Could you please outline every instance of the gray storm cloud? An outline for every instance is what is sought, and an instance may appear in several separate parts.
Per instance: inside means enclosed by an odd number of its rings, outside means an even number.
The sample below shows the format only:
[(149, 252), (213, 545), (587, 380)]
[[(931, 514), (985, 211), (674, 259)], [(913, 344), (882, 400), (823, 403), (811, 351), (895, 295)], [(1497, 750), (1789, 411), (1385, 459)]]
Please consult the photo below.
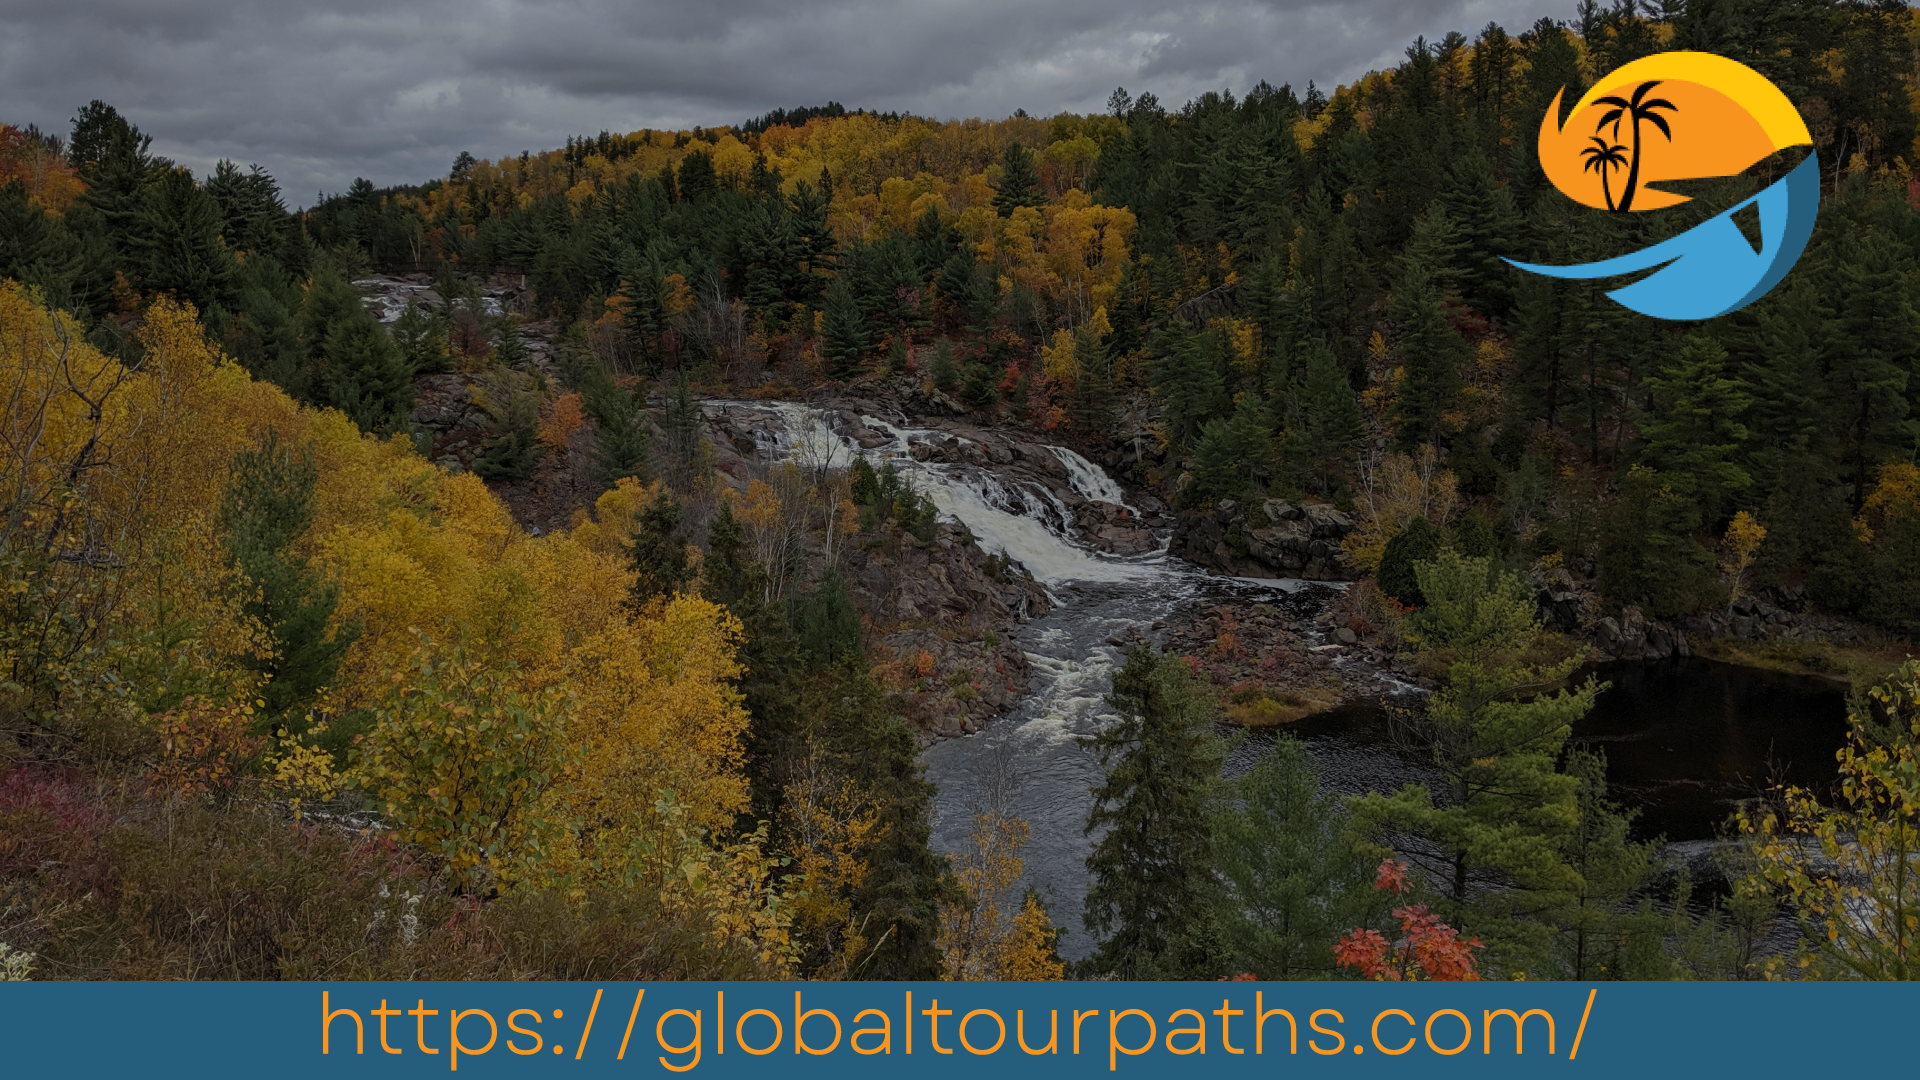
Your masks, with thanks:
[(1385, 0), (1170, 3), (1106, 0), (1036, 3), (1017, 0), (810, 0), (704, 3), (597, 0), (356, 0), (318, 5), (200, 0), (0, 0), (0, 120), (64, 132), (77, 106), (96, 97), (112, 102), (153, 136), (156, 149), (202, 173), (221, 157), (263, 165), (303, 204), (362, 175), (384, 185), (440, 176), (460, 149), (485, 157), (556, 146), (570, 133), (735, 123), (777, 107), (825, 102), (952, 118), (1097, 109), (1118, 84), (1175, 104), (1207, 89), (1244, 89), (1259, 81), (1332, 84), (1393, 63), (1415, 35), (1472, 34), (1492, 20), (1517, 33), (1542, 15), (1569, 16), (1572, 0)]

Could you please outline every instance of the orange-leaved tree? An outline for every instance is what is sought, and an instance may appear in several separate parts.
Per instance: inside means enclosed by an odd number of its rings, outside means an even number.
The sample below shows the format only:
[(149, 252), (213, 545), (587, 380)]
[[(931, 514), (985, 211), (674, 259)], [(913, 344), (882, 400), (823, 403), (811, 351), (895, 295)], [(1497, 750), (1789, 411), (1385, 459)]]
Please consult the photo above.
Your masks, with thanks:
[[(1483, 947), (1478, 938), (1461, 940), (1459, 932), (1432, 914), (1424, 903), (1414, 903), (1395, 908), (1392, 914), (1399, 924), (1399, 937), (1391, 941), (1375, 929), (1357, 927), (1332, 947), (1339, 967), (1356, 969), (1363, 979), (1385, 981), (1424, 980), (1439, 981), (1476, 981), (1480, 978), (1474, 951)], [(1379, 866), (1374, 887), (1378, 891), (1404, 894), (1410, 891), (1406, 863), (1386, 858)]]

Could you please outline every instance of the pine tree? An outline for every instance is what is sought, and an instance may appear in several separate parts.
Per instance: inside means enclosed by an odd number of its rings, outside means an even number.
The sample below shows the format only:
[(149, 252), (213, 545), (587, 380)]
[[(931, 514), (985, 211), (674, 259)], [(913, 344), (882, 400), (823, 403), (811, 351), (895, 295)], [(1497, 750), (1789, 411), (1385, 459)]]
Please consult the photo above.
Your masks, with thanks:
[(932, 358), (929, 367), (929, 377), (936, 389), (950, 393), (958, 390), (961, 384), (959, 368), (956, 363), (952, 344), (947, 338), (942, 338), (935, 342)]
[(1002, 158), (1001, 176), (993, 186), (996, 193), (992, 204), (1001, 217), (1008, 217), (1017, 207), (1037, 207), (1046, 200), (1040, 188), (1040, 180), (1032, 153), (1019, 142), (1009, 145)]
[(827, 290), (823, 312), (821, 351), (826, 360), (829, 377), (844, 381), (858, 374), (870, 342), (866, 322), (851, 285), (844, 275), (836, 277)]
[(1704, 519), (1698, 501), (1677, 491), (1667, 477), (1637, 462), (1617, 482), (1618, 494), (1606, 502), (1599, 526), (1595, 579), (1601, 596), (1611, 605), (1638, 604), (1654, 618), (1672, 618), (1698, 609), (1717, 593), (1716, 567), (1713, 555), (1694, 538)]
[(270, 257), (284, 260), (288, 252), (288, 227), (292, 223), (273, 178), (257, 166), (244, 175), (231, 160), (222, 159), (204, 185), (204, 190), (217, 206), (221, 220), (221, 236), (230, 251), (243, 252), (249, 257)]
[(1881, 230), (1869, 230), (1862, 239), (1845, 242), (1836, 256), (1839, 320), (1827, 340), (1829, 379), (1834, 388), (1839, 441), (1852, 484), (1854, 506), (1862, 504), (1872, 467), (1897, 447), (1911, 447), (1916, 427), (1909, 420), (1908, 390), (1916, 354), (1920, 354), (1920, 332), (1906, 274), (1908, 259), (1897, 242)]
[(965, 319), (976, 262), (975, 255), (970, 245), (963, 245), (944, 260), (934, 284), (934, 293), (943, 328), (957, 329)]
[(328, 328), (321, 349), (328, 378), (327, 404), (342, 410), (366, 432), (388, 433), (404, 429), (415, 398), (409, 372), (385, 331), (363, 308), (358, 317), (348, 318)]
[(684, 508), (671, 492), (662, 488), (637, 516), (634, 536), (628, 548), (629, 563), (636, 575), (630, 596), (631, 603), (637, 608), (644, 608), (655, 600), (670, 599), (676, 594), (685, 591), (693, 577), (684, 530)]
[(1155, 388), (1165, 405), (1165, 421), (1169, 435), (1176, 443), (1187, 445), (1195, 438), (1206, 421), (1224, 413), (1230, 405), (1225, 383), (1226, 347), (1218, 328), (1196, 330), (1184, 324), (1177, 324), (1169, 333), (1164, 356), (1154, 373)]
[(1222, 940), (1233, 956), (1229, 971), (1248, 971), (1269, 981), (1331, 976), (1336, 964), (1328, 944), (1354, 927), (1368, 925), (1386, 912), (1372, 884), (1373, 869), (1345, 837), (1347, 814), (1336, 797), (1322, 791), (1311, 757), (1298, 739), (1281, 734), (1252, 768), (1224, 786), (1211, 811), (1215, 864), (1225, 884), (1218, 898)]
[(403, 359), (348, 280), (336, 271), (321, 271), (309, 282), (297, 324), (305, 353), (303, 377), (311, 403), (339, 408), (364, 430), (395, 430), (405, 423), (409, 409), (413, 409), (413, 386)]
[(966, 364), (962, 374), (961, 399), (976, 410), (989, 411), (999, 402), (998, 374), (992, 366), (977, 356)]
[(1257, 394), (1248, 391), (1240, 396), (1231, 418), (1207, 420), (1195, 444), (1191, 467), (1195, 483), (1188, 490), (1195, 499), (1242, 498), (1269, 456), (1271, 423), (1264, 405)]
[(1527, 651), (1541, 632), (1531, 589), (1515, 574), (1495, 571), (1489, 562), (1442, 549), (1431, 562), (1417, 564), (1416, 575), (1427, 605), (1413, 618), (1410, 634), (1420, 650), (1449, 664), (1442, 687), (1430, 700), (1419, 730), (1443, 788), (1439, 795), (1418, 783), (1389, 795), (1371, 794), (1353, 803), (1358, 820), (1378, 835), (1390, 829), (1418, 840), (1401, 852), (1442, 885), (1449, 923), (1488, 938), (1497, 960), (1518, 965), (1534, 954), (1514, 918), (1578, 884), (1560, 854), (1577, 814), (1577, 781), (1554, 767), (1575, 721), (1589, 710), (1601, 686), (1591, 678), (1575, 688), (1538, 692), (1571, 674), (1581, 658), (1543, 665), (1530, 661)]
[(1381, 592), (1408, 606), (1423, 607), (1427, 601), (1419, 586), (1418, 567), (1436, 558), (1442, 546), (1441, 533), (1423, 516), (1416, 516), (1406, 527), (1391, 537), (1384, 547), (1375, 579), (1376, 585)]
[(11, 278), (41, 289), (53, 305), (62, 308), (71, 302), (84, 267), (80, 246), (61, 221), (30, 201), (26, 188), (20, 180), (14, 179), (0, 185), (0, 279)]
[(794, 191), (788, 198), (787, 216), (796, 246), (797, 259), (791, 265), (791, 274), (787, 284), (787, 298), (794, 303), (810, 306), (816, 304), (826, 284), (825, 274), (834, 267), (837, 241), (828, 223), (827, 217), (831, 200), (831, 177), (822, 169), (822, 191), (817, 191), (804, 181), (797, 182)]
[(1317, 337), (1305, 347), (1302, 384), (1292, 407), (1288, 410), (1285, 443), (1286, 462), (1305, 486), (1329, 495), (1337, 487), (1337, 478), (1343, 475), (1363, 429), (1358, 398), (1340, 362), (1322, 338)]
[(711, 153), (703, 150), (690, 150), (681, 160), (677, 173), (677, 188), (679, 200), (698, 204), (718, 192), (719, 184)]
[(437, 320), (420, 308), (417, 302), (410, 299), (406, 307), (395, 320), (392, 330), (392, 339), (407, 369), (415, 375), (434, 374), (447, 370), (449, 358), (445, 331)]
[(113, 107), (96, 99), (76, 115), (68, 148), (69, 158), (87, 185), (78, 226), (95, 230), (120, 267), (131, 269), (131, 241), (138, 233), (139, 219), (146, 206), (146, 189), (172, 164), (149, 154), (152, 139), (124, 119)]
[(1467, 357), (1467, 346), (1448, 322), (1443, 305), (1444, 295), (1437, 278), (1441, 269), (1430, 253), (1441, 249), (1444, 221), (1431, 216), (1424, 218), (1422, 231), (1434, 241), (1424, 253), (1404, 256), (1388, 315), (1394, 326), (1397, 355), (1404, 372), (1394, 403), (1394, 421), (1401, 444), (1408, 448), (1424, 443), (1439, 445), (1449, 433), (1447, 414), (1453, 409), (1463, 383), (1461, 369)]
[(155, 293), (169, 293), (205, 312), (230, 308), (235, 263), (222, 238), (220, 208), (184, 168), (170, 168), (145, 189), (145, 198), (128, 239), (130, 257), (146, 288)]
[(1741, 420), (1754, 401), (1744, 381), (1727, 373), (1726, 351), (1713, 339), (1697, 332), (1685, 338), (1675, 359), (1659, 377), (1649, 377), (1644, 383), (1656, 406), (1641, 426), (1647, 444), (1643, 460), (1661, 472), (1681, 495), (1697, 500), (1707, 521), (1717, 520), (1751, 484), (1751, 477), (1739, 463), (1749, 434)]
[(1071, 420), (1076, 430), (1084, 436), (1102, 440), (1111, 438), (1115, 407), (1115, 396), (1113, 386), (1113, 367), (1109, 351), (1097, 329), (1090, 324), (1084, 324), (1074, 332), (1074, 359), (1077, 370), (1071, 397)]
[(662, 425), (663, 439), (657, 449), (660, 456), (657, 471), (675, 493), (687, 494), (709, 475), (711, 467), (711, 448), (703, 436), (704, 412), (693, 390), (690, 376), (683, 370), (677, 374), (667, 398)]
[(309, 452), (295, 453), (279, 444), (277, 432), (270, 431), (260, 446), (237, 453), (219, 510), (227, 555), (246, 583), (242, 611), (266, 631), (269, 648), (264, 654), (241, 657), (240, 664), (265, 676), (261, 722), (270, 730), (285, 726), (298, 735), (307, 729), (305, 712), (332, 683), (345, 652), (362, 633), (357, 621), (330, 627), (338, 603), (339, 586), (310, 565), (294, 546), (313, 521), (318, 471)]
[(1101, 836), (1086, 862), (1091, 878), (1083, 923), (1100, 942), (1085, 968), (1124, 979), (1211, 977), (1216, 961), (1211, 918), (1212, 835), (1207, 810), (1224, 756), (1224, 746), (1212, 729), (1217, 705), (1180, 660), (1140, 645), (1131, 650), (1108, 699), (1120, 719), (1083, 743), (1098, 756), (1105, 771), (1084, 831)]
[(1559, 977), (1580, 981), (1599, 979), (1661, 979), (1673, 977), (1672, 965), (1663, 948), (1668, 921), (1644, 904), (1644, 894), (1657, 872), (1656, 843), (1631, 841), (1628, 833), (1636, 812), (1624, 811), (1607, 797), (1605, 752), (1575, 747), (1567, 753), (1566, 774), (1576, 782), (1577, 823), (1562, 841), (1562, 860), (1573, 873), (1573, 886), (1539, 914), (1554, 932), (1553, 956)]

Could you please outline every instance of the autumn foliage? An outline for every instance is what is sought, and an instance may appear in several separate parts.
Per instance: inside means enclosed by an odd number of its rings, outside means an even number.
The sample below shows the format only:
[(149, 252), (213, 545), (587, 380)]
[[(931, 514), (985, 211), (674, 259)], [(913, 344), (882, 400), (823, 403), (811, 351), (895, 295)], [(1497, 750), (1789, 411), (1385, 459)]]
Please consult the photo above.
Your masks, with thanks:
[[(447, 918), (457, 897), (478, 916), (500, 904), (572, 903), (575, 920), (614, 889), (710, 938), (708, 957), (745, 956), (764, 973), (785, 971), (791, 953), (776, 864), (759, 834), (732, 830), (746, 799), (736, 622), (723, 608), (691, 595), (638, 611), (626, 603), (633, 579), (623, 549), (633, 524), (615, 489), (577, 530), (530, 537), (472, 474), (454, 476), (421, 458), (407, 439), (366, 436), (338, 412), (309, 409), (243, 371), (208, 341), (192, 309), (163, 300), (150, 305), (138, 329), (144, 361), (131, 367), (91, 346), (75, 322), (10, 281), (0, 297), (0, 547), (8, 583), (0, 625), (0, 705), (10, 758), (79, 760), (103, 775), (135, 775), (156, 798), (187, 802), (200, 829), (237, 828), (271, 848), (281, 830), (320, 827), (254, 822), (250, 806), (292, 803), (308, 819), (340, 810), (339, 793), (370, 802), (411, 861), (380, 879), (428, 895)], [(255, 661), (272, 637), (246, 606), (258, 591), (227, 559), (220, 539), (222, 492), (236, 456), (272, 440), (314, 467), (311, 521), (289, 542), (309, 568), (338, 584), (333, 624), (357, 628), (328, 685), (296, 714), (267, 723), (254, 709), (267, 677)], [(58, 913), (66, 886), (48, 880), (42, 900)], [(327, 842), (311, 849), (355, 859), (360, 847)]]
[[(1482, 947), (1479, 938), (1462, 940), (1458, 932), (1431, 913), (1423, 902), (1396, 907), (1392, 914), (1399, 924), (1399, 937), (1391, 942), (1377, 930), (1358, 927), (1332, 947), (1340, 967), (1355, 969), (1363, 979), (1382, 981), (1424, 980), (1437, 981), (1477, 981), (1479, 977), (1474, 951)], [(1377, 891), (1404, 894), (1410, 891), (1406, 863), (1387, 858), (1380, 863), (1374, 887)]]

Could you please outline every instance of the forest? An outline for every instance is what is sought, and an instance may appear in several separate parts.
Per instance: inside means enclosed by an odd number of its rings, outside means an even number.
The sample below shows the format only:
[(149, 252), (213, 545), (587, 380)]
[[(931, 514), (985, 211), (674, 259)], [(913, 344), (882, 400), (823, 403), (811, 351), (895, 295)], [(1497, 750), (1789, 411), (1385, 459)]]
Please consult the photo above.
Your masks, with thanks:
[[(1400, 64), (1327, 91), (1266, 83), (1173, 106), (1117, 88), (1104, 113), (947, 120), (829, 105), (783, 109), (731, 127), (596, 134), (490, 161), (462, 152), (444, 177), (384, 189), (364, 180), (296, 209), (267, 172), (226, 161), (197, 177), (105, 101), (79, 107), (67, 133), (0, 125), (0, 969), (17, 978), (1914, 978), (1920, 665), (1899, 663), (1920, 625), (1920, 20), (1894, 0), (1582, 0), (1565, 19), (1411, 42)], [(1224, 522), (1223, 558), (1243, 559), (1273, 500), (1333, 507), (1356, 523), (1339, 546), (1351, 628), (1393, 643), (1434, 686), (1406, 728), (1441, 780), (1340, 799), (1284, 731), (1252, 770), (1223, 780), (1233, 701), (1216, 659), (1132, 646), (1110, 685), (1084, 912), (1021, 887), (1029, 823), (985, 806), (964, 852), (936, 853), (917, 724), (903, 705), (947, 673), (883, 645), (847, 559), (934, 552), (948, 539), (926, 494), (863, 459), (790, 461), (741, 477), (717, 468), (704, 399), (788, 401), (873, 392), (1076, 448), (1192, 530)], [(1813, 132), (1824, 201), (1805, 256), (1763, 300), (1708, 323), (1658, 323), (1608, 301), (1605, 284), (1526, 276), (1501, 261), (1586, 262), (1677, 235), (1782, 177), (1797, 157), (1687, 187), (1693, 201), (1657, 214), (1583, 208), (1545, 181), (1534, 137), (1548, 108), (1630, 60), (1670, 49), (1706, 50), (1747, 63), (1785, 90)], [(1695, 883), (1607, 790), (1605, 754), (1569, 738), (1604, 686), (1585, 672), (1590, 643), (1544, 608), (1547, 593), (1692, 633), (1696, 649), (1856, 676), (1834, 790), (1771, 789), (1731, 816), (1717, 882)], [(1734, 635), (1763, 601), (1851, 627), (1853, 651)], [(409, 275), (440, 300), (381, 317), (355, 282)], [(456, 384), (479, 432), (457, 449), (423, 425)], [(1097, 946), (1072, 964), (1057, 949), (1062, 925), (1084, 925)]]

